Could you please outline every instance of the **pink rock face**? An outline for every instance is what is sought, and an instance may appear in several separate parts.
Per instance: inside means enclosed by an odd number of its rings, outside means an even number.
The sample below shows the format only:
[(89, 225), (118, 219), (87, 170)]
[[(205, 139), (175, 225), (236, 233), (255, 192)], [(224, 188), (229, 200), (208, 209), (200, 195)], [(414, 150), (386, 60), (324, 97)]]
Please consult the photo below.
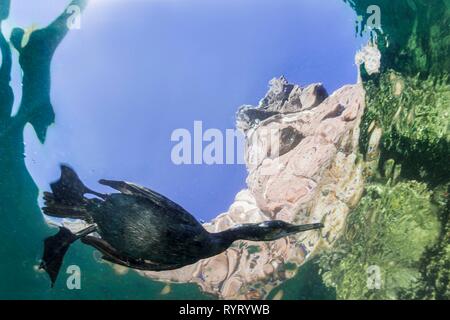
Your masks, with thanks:
[(286, 264), (300, 266), (317, 248), (331, 246), (343, 230), (348, 212), (360, 199), (363, 188), (362, 164), (357, 159), (360, 120), (364, 107), (364, 91), (361, 84), (345, 86), (326, 98), (326, 90), (318, 83), (304, 88), (290, 84), (283, 78), (272, 80), (270, 90), (258, 107), (244, 107), (239, 110), (237, 126), (246, 134), (247, 188), (238, 193), (228, 212), (222, 214), (204, 226), (209, 232), (217, 232), (241, 223), (252, 223), (275, 219), (301, 224), (306, 223), (323, 222), (326, 226), (321, 230), (302, 233), (272, 242), (237, 241), (224, 253), (177, 270), (160, 272), (141, 272), (145, 276), (162, 281), (196, 283), (206, 292), (214, 294), (223, 299), (263, 299), (276, 286), (286, 279), (295, 276), (295, 269), (285, 268)]
[[(363, 108), (364, 96), (362, 89), (359, 85), (343, 87), (318, 106), (310, 110), (291, 115), (288, 120), (282, 117), (276, 120), (270, 118), (262, 122), (253, 130), (247, 131), (248, 143), (254, 144), (246, 146), (250, 153), (261, 152), (261, 148), (266, 151), (255, 165), (249, 167), (249, 175), (247, 179), (248, 188), (255, 197), (258, 207), (266, 213), (273, 217), (276, 212), (282, 209), (289, 209), (309, 201), (316, 193), (319, 180), (323, 175), (323, 171), (328, 169), (340, 147), (342, 138), (347, 134), (351, 133)], [(278, 157), (269, 151), (265, 143), (255, 144), (255, 136), (267, 137), (267, 129), (280, 132), (287, 127), (293, 128), (301, 134), (303, 139), (289, 151), (283, 155)], [(268, 175), (264, 169), (263, 162), (268, 157), (276, 159), (278, 163)], [(283, 140), (281, 139), (279, 149), (283, 149)], [(247, 159), (253, 156), (248, 154)]]

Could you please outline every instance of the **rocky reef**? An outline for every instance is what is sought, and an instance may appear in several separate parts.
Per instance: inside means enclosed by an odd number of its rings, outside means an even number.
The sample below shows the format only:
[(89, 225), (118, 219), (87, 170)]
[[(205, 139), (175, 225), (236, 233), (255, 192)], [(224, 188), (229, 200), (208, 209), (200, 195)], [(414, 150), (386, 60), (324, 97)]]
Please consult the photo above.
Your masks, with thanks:
[(363, 190), (363, 169), (358, 154), (359, 124), (364, 110), (365, 97), (362, 84), (344, 86), (329, 96), (322, 84), (313, 84), (306, 87), (290, 84), (285, 77), (270, 81), (270, 90), (257, 106), (242, 106), (237, 113), (237, 127), (245, 133), (246, 141), (245, 157), (248, 171), (247, 188), (239, 192), (229, 210), (205, 225), (210, 232), (218, 232), (237, 224), (278, 219), (297, 224), (323, 222), (326, 227), (320, 231), (312, 231), (269, 243), (242, 241), (237, 242), (224, 253), (178, 270), (161, 272), (142, 272), (146, 277), (169, 282), (196, 283), (206, 292), (225, 299), (264, 299), (272, 289), (283, 281), (294, 276), (298, 266), (302, 264), (320, 248), (330, 247), (343, 231), (347, 214), (357, 205)]

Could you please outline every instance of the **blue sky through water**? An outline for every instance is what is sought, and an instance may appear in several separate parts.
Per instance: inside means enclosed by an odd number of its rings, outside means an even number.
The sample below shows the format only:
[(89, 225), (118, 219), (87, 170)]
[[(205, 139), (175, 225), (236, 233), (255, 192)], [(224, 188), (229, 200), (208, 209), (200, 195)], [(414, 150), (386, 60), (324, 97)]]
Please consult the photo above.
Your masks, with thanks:
[[(56, 123), (50, 128), (45, 145), (40, 145), (31, 128), (26, 129), (26, 159), (29, 170), (39, 187), (44, 190), (59, 176), (58, 164), (62, 162), (71, 164), (90, 188), (106, 191), (95, 182), (101, 178), (129, 180), (150, 187), (176, 201), (200, 219), (208, 220), (227, 210), (237, 192), (245, 187), (246, 168), (241, 165), (174, 165), (169, 157), (175, 143), (170, 141), (171, 132), (179, 127), (193, 130), (194, 121), (201, 120), (204, 128), (233, 129), (236, 109), (243, 104), (256, 104), (264, 96), (270, 79), (284, 74), (291, 82), (306, 85), (313, 82), (323, 82), (330, 93), (342, 86), (357, 81), (353, 55), (363, 42), (354, 35), (354, 12), (340, 0), (145, 0), (92, 0), (81, 20), (81, 30), (72, 30), (55, 54), (52, 69), (52, 98), (56, 114)], [(39, 26), (47, 24), (62, 10), (68, 1), (42, 0), (38, 1), (14, 0), (8, 25), (30, 26), (34, 23)], [(16, 64), (14, 85), (19, 99), (20, 72)]]

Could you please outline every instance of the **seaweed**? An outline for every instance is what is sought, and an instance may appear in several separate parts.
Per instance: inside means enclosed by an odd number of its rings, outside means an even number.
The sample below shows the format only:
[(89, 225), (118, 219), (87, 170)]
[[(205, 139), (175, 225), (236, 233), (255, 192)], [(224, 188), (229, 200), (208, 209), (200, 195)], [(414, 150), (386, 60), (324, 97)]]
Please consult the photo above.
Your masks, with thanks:
[[(325, 284), (336, 289), (337, 299), (450, 299), (449, 271), (450, 267), (448, 187), (450, 183), (450, 168), (447, 163), (450, 158), (449, 140), (450, 87), (449, 80), (450, 61), (448, 54), (450, 47), (450, 0), (437, 0), (432, 3), (421, 0), (396, 1), (380, 0), (372, 1), (344, 0), (354, 9), (364, 25), (369, 17), (366, 10), (371, 5), (378, 5), (381, 11), (381, 28), (372, 32), (371, 40), (376, 43), (382, 54), (381, 73), (369, 75), (361, 65), (361, 73), (366, 94), (366, 107), (361, 124), (359, 147), (366, 163), (366, 182), (364, 194), (357, 207), (349, 214), (345, 231), (333, 248), (321, 254), (319, 258), (320, 273)], [(370, 284), (373, 270), (377, 270), (380, 282), (375, 288)], [(379, 144), (373, 144), (373, 135), (381, 135)], [(363, 35), (363, 29), (357, 29), (358, 34)]]
[[(427, 248), (437, 243), (439, 235), (440, 226), (435, 209), (431, 201), (431, 193), (428, 189), (426, 184), (413, 181), (403, 181), (393, 186), (389, 184), (373, 183), (366, 186), (366, 192), (358, 206), (349, 216), (345, 232), (333, 249), (324, 253), (320, 257), (321, 274), (326, 284), (336, 288), (338, 299), (395, 299), (400, 297), (400, 292), (413, 286), (416, 279), (420, 277), (419, 266), (421, 259)], [(381, 285), (377, 288), (371, 288), (368, 284), (368, 273), (370, 266), (376, 266), (381, 272)]]
[[(407, 0), (403, 1), (381, 0), (343, 0), (350, 5), (361, 19), (362, 26), (366, 25), (370, 15), (367, 9), (374, 4), (380, 8), (381, 16), (381, 30), (375, 30), (377, 44), (382, 54), (382, 72), (391, 69), (399, 72), (404, 76), (413, 77), (419, 74), (421, 79), (426, 79), (431, 75), (439, 77), (447, 74), (450, 69), (450, 60), (447, 53), (450, 52), (450, 0), (433, 0), (432, 2), (425, 0)], [(361, 37), (366, 29), (360, 28), (357, 32)]]
[(387, 159), (393, 159), (397, 162), (402, 164), (402, 176), (409, 179), (417, 179), (428, 182), (433, 187), (446, 182), (450, 179), (450, 168), (447, 164), (450, 154), (450, 134), (449, 127), (450, 105), (450, 87), (446, 77), (437, 79), (432, 77), (421, 81), (417, 76), (412, 78), (406, 78), (393, 71), (389, 71), (365, 83), (367, 107), (362, 120), (360, 142), (360, 149), (363, 154), (367, 154), (372, 126), (380, 127), (382, 131), (380, 169)]

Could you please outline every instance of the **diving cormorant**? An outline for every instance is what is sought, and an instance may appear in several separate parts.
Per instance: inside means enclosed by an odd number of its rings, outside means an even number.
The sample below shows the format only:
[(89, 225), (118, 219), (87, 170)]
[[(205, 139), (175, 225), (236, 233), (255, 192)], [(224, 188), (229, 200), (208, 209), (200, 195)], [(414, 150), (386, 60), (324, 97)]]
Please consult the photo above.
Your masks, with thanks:
[[(136, 269), (157, 271), (177, 269), (223, 252), (236, 240), (271, 241), (303, 231), (322, 228), (323, 224), (294, 225), (278, 220), (268, 221), (260, 223), (238, 225), (218, 233), (210, 233), (187, 211), (169, 199), (151, 190), (132, 183), (122, 181), (100, 180), (99, 183), (116, 189), (121, 193), (103, 194), (91, 190), (84, 185), (73, 170), (64, 164), (61, 168), (61, 176), (59, 180), (51, 184), (52, 193), (46, 192), (44, 196), (45, 204), (43, 211), (46, 215), (62, 218), (82, 219), (92, 225), (75, 234), (62, 226), (57, 234), (46, 239), (43, 258), (41, 266), (49, 274), (53, 286), (63, 261), (64, 255), (72, 243), (78, 239), (100, 251), (104, 259), (113, 263)], [(84, 194), (90, 194), (97, 197), (88, 199)]]

